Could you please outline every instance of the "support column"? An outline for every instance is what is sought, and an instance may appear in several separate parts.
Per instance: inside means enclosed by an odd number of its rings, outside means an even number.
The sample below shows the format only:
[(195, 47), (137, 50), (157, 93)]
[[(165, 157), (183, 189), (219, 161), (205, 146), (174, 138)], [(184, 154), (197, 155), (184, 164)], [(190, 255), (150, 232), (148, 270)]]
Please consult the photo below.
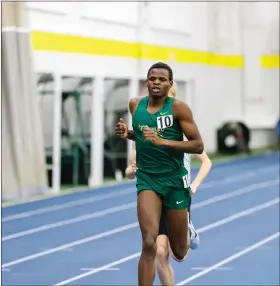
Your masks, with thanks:
[(99, 76), (94, 79), (93, 83), (92, 106), (91, 111), (92, 109), (91, 124), (91, 156), (90, 160), (91, 164), (91, 169), (89, 181), (88, 183), (90, 187), (98, 187), (103, 184), (104, 170), (104, 109), (104, 77)]

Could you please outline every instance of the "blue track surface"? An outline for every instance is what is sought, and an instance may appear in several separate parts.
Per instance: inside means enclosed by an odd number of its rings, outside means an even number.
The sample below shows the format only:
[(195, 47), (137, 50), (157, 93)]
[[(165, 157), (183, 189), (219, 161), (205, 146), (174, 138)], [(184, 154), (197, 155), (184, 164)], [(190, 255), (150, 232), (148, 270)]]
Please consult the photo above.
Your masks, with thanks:
[[(137, 267), (141, 245), (140, 233), (138, 228), (135, 204), (136, 196), (134, 182), (103, 188), (92, 191), (81, 192), (3, 208), (2, 215), (2, 285), (137, 285)], [(182, 263), (171, 262), (174, 267), (176, 282), (180, 285), (279, 285), (279, 153), (274, 153), (214, 166), (208, 178), (193, 199), (192, 219), (201, 236), (201, 246), (196, 250), (191, 252), (186, 261)], [(157, 277), (154, 285), (160, 285)]]

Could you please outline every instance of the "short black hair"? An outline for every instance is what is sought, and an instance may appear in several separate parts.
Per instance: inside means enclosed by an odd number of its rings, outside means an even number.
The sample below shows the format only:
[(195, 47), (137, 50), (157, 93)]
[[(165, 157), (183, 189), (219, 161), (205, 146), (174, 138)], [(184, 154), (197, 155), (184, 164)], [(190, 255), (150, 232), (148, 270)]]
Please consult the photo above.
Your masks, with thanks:
[(172, 81), (173, 81), (173, 72), (170, 66), (162, 62), (158, 62), (154, 64), (149, 68), (147, 75), (147, 77), (149, 77), (150, 71), (153, 69), (164, 69), (168, 71), (169, 73), (169, 80)]

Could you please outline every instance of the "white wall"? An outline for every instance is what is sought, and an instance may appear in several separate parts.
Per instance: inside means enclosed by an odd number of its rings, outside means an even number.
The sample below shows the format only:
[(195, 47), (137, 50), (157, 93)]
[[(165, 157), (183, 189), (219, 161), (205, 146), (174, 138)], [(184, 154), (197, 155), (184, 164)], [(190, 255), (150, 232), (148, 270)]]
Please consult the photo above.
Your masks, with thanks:
[[(276, 11), (275, 7), (269, 7), (274, 3), (266, 3), (266, 10), (257, 3), (213, 2), (182, 2), (178, 3), (162, 2), (137, 3), (133, 2), (120, 2), (114, 3), (102, 2), (28, 2), (30, 25), (32, 30), (46, 31), (131, 42), (141, 42), (163, 46), (168, 46), (205, 51), (222, 54), (246, 54), (245, 70), (204, 65), (175, 63), (170, 55), (170, 64), (174, 70), (175, 78), (183, 80), (189, 78), (195, 81), (194, 114), (204, 139), (207, 151), (213, 151), (216, 147), (216, 130), (223, 121), (233, 119), (241, 120), (245, 119), (251, 122), (273, 121), (278, 113), (277, 102), (279, 88), (276, 84), (278, 70), (262, 70), (259, 63), (261, 54), (279, 51), (278, 43), (275, 39), (279, 17), (274, 13), (273, 21), (268, 21), (270, 14)], [(112, 57), (65, 54), (50, 52), (40, 52), (34, 51), (35, 71), (51, 71), (66, 74), (91, 76), (100, 75), (129, 78), (134, 77), (145, 78), (147, 70), (154, 61)], [(258, 98), (265, 93), (263, 99), (265, 103), (252, 105), (251, 100), (254, 96)], [(269, 37), (265, 45), (261, 45), (265, 37)], [(262, 13), (270, 9), (265, 15)], [(262, 34), (261, 39), (256, 36)], [(256, 111), (260, 117), (256, 118)]]
[(279, 54), (279, 3), (267, 2), (249, 2), (242, 3), (241, 16), (241, 28), (243, 47), (244, 60), (243, 77), (244, 119), (254, 130), (252, 136), (252, 147), (272, 145), (275, 135), (274, 131), (263, 132), (268, 127), (275, 126), (279, 115), (279, 69), (265, 69), (260, 67), (259, 60), (262, 55), (271, 54)]
[(271, 3), (259, 2), (257, 3), (249, 2), (247, 3), (242, 3), (242, 30), (243, 51), (245, 59), (244, 72), (244, 88), (245, 110), (245, 116), (251, 121), (262, 121), (271, 122), (275, 119), (275, 115), (279, 114), (279, 104), (278, 100), (279, 94), (279, 81), (277, 80), (279, 73), (279, 69), (261, 69), (259, 63), (260, 56), (266, 54), (279, 53), (279, 10), (278, 3)]

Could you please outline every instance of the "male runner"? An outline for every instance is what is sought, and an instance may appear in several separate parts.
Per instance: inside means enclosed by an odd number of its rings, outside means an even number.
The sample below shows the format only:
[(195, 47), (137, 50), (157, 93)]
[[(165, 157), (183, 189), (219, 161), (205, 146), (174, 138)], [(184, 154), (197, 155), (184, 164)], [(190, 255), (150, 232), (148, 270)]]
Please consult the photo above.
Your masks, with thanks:
[[(156, 264), (156, 268), (162, 285), (175, 285), (174, 276), (174, 272), (169, 262), (169, 246), (168, 237), (164, 214), (162, 213), (160, 221), (159, 232), (156, 242), (157, 247)], [(184, 155), (184, 165), (188, 172), (188, 184), (190, 184), (191, 190), (191, 194), (195, 194), (198, 187), (200, 186), (207, 176), (210, 170), (211, 170), (212, 164), (208, 156), (205, 151), (201, 154), (195, 154), (201, 163), (199, 171), (192, 184), (190, 183), (191, 181), (190, 173), (191, 167), (191, 157), (188, 153)], [(132, 152), (129, 159), (129, 164), (125, 171), (127, 179), (134, 179), (137, 168), (136, 163), (136, 153), (134, 143), (133, 144)], [(199, 236), (194, 227), (189, 217), (190, 243), (190, 248), (195, 249), (199, 246)], [(174, 82), (173, 85), (169, 91), (169, 96), (176, 97), (176, 85)], [(189, 210), (189, 215), (190, 217), (190, 208)]]
[[(149, 96), (142, 98), (134, 98), (130, 100), (129, 107), (132, 117), (133, 132), (129, 131), (124, 121), (120, 120), (116, 127), (116, 134), (124, 138), (135, 140), (136, 146), (136, 159), (138, 168), (136, 172), (138, 197), (137, 204), (138, 219), (142, 235), (142, 253), (139, 261), (138, 272), (138, 282), (140, 286), (153, 285), (155, 274), (156, 240), (158, 235), (160, 218), (162, 209), (166, 210), (166, 222), (170, 247), (175, 258), (179, 261), (184, 260), (188, 250), (188, 225), (187, 212), (190, 202), (190, 189), (187, 183), (187, 171), (184, 167), (183, 161), (184, 153), (192, 153), (201, 154), (203, 150), (203, 143), (190, 109), (187, 104), (180, 100), (168, 97), (169, 90), (173, 83), (173, 73), (171, 68), (163, 63), (156, 63), (149, 69), (147, 83)], [(183, 141), (183, 134), (187, 137), (188, 141)]]

